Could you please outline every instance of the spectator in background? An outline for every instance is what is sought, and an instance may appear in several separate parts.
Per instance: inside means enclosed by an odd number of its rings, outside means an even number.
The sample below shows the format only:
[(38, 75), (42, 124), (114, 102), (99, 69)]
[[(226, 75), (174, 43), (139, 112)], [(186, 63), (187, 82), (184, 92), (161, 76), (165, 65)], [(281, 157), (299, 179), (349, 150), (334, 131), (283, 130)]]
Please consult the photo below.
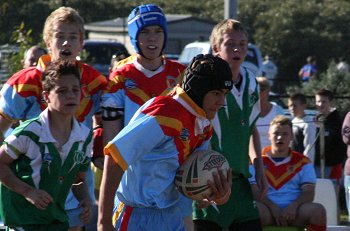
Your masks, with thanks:
[(263, 63), (263, 76), (269, 79), (270, 85), (271, 86), (273, 86), (274, 82), (275, 79), (278, 72), (278, 68), (268, 55), (267, 55), (264, 57), (265, 59)]
[(36, 66), (40, 57), (43, 55), (47, 54), (47, 51), (43, 48), (37, 45), (30, 47), (29, 49), (25, 51), (24, 57), (22, 61), (22, 64), (24, 69), (29, 67)]
[(263, 148), (271, 145), (268, 134), (269, 129), (269, 125), (273, 118), (274, 118), (278, 115), (283, 115), (284, 113), (282, 107), (281, 107), (275, 103), (269, 101), (270, 86), (269, 81), (267, 78), (263, 77), (256, 77), (257, 81), (259, 85), (260, 93), (259, 91), (260, 99), (260, 104), (261, 110), (260, 115), (256, 123), (257, 128), (259, 132), (260, 138), (261, 148)]
[(300, 69), (299, 74), (298, 72), (300, 78), (302, 82), (307, 82), (311, 79), (315, 79), (317, 76), (317, 69), (316, 65), (317, 61), (315, 56), (310, 56), (308, 57), (307, 58), (307, 64), (306, 64)]
[(319, 131), (319, 126), (323, 124), (324, 128), (324, 134), (320, 134), (317, 139), (316, 143), (315, 158), (315, 168), (317, 177), (322, 177), (321, 168), (321, 160), (320, 137), (324, 135), (325, 145), (324, 143), (325, 165), (325, 170), (324, 174), (325, 178), (331, 179), (335, 185), (337, 196), (339, 191), (340, 181), (342, 177), (342, 165), (346, 158), (346, 146), (342, 141), (341, 128), (342, 130), (343, 119), (335, 108), (333, 108), (334, 96), (332, 92), (328, 90), (322, 89), (315, 94), (315, 102), (318, 113), (316, 117), (316, 124), (318, 127), (318, 133)]
[[(271, 141), (271, 146), (265, 147), (262, 152), (262, 156), (266, 174), (269, 185), (268, 196), (262, 199), (257, 198), (257, 204), (261, 217), (262, 226), (272, 225), (283, 226), (295, 226), (305, 228), (310, 231), (326, 231), (326, 210), (321, 204), (313, 203), (315, 191), (316, 177), (313, 165), (309, 159), (303, 155), (289, 148), (289, 144), (293, 137), (292, 128), (292, 124), (289, 118), (285, 116), (277, 116), (270, 122), (269, 137)], [(254, 181), (252, 181), (252, 185), (253, 191), (257, 191), (255, 188)]]
[(121, 52), (119, 51), (112, 55), (111, 60), (110, 69), (109, 67), (109, 72), (112, 73), (117, 67), (118, 62), (128, 57), (130, 55), (127, 53)]
[(341, 72), (348, 73), (350, 70), (349, 64), (346, 61), (345, 57), (340, 57), (339, 59), (339, 63), (337, 65), (337, 70)]
[(291, 146), (292, 150), (302, 153), (306, 156), (313, 162), (314, 162), (315, 153), (315, 149), (316, 129), (314, 122), (314, 118), (305, 114), (305, 110), (307, 106), (307, 101), (305, 95), (301, 93), (295, 93), (289, 97), (288, 102), (288, 108), (293, 117), (292, 121), (293, 125), (293, 140)]
[(345, 117), (342, 127), (342, 135), (343, 141), (347, 146), (347, 158), (344, 167), (344, 184), (345, 192), (346, 204), (348, 212), (348, 220), (350, 223), (350, 110)]

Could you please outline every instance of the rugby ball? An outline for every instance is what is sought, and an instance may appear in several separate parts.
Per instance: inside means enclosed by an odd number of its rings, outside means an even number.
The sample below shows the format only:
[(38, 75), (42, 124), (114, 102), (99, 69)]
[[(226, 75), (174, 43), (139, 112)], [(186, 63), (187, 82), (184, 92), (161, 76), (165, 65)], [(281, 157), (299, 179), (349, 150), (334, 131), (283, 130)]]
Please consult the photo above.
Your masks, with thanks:
[(213, 172), (218, 172), (217, 168), (224, 170), (225, 177), (227, 177), (227, 170), (230, 168), (227, 160), (222, 154), (212, 150), (204, 150), (200, 151), (195, 151), (189, 155), (189, 156), (179, 168), (177, 171), (175, 178), (175, 183), (181, 193), (190, 198), (194, 200), (201, 200), (206, 198), (212, 194), (211, 190), (207, 184), (207, 181), (210, 180), (214, 183)]

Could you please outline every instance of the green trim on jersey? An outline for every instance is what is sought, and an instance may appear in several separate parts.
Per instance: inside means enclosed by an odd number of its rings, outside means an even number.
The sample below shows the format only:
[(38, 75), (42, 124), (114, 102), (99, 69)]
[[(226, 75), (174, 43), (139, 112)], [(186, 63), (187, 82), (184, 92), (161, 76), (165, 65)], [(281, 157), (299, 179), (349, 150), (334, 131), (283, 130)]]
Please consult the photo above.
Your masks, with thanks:
[[(40, 166), (34, 166), (31, 159), (23, 153), (19, 154), (19, 158), (13, 161), (10, 166), (15, 175), (21, 180), (33, 187), (36, 187), (33, 178), (34, 169), (40, 168), (40, 177), (39, 188), (50, 194), (53, 198), (54, 202), (50, 204), (45, 210), (39, 210), (22, 196), (12, 191), (2, 184), (0, 184), (0, 214), (5, 225), (16, 226), (38, 224), (50, 224), (58, 221), (65, 223), (68, 219), (64, 207), (66, 198), (78, 172), (86, 171), (90, 165), (90, 158), (85, 156), (87, 147), (92, 140), (92, 131), (84, 142), (74, 142), (66, 159), (63, 164), (59, 152), (53, 143), (40, 143), (40, 135), (32, 131), (26, 130), (29, 125), (34, 122), (38, 122), (40, 128), (41, 124), (37, 118), (27, 121), (20, 125), (12, 134), (19, 138), (22, 136), (29, 138), (28, 146), (33, 145), (38, 146), (40, 153), (37, 154), (42, 156), (42, 162)], [(13, 148), (13, 146), (8, 146), (13, 150), (19, 151)]]
[[(242, 174), (247, 178), (250, 176), (249, 171), (249, 142), (255, 123), (258, 118), (259, 114), (255, 112), (259, 97), (258, 89), (256, 86), (253, 92), (250, 89), (250, 80), (248, 72), (246, 72), (246, 83), (244, 87), (243, 98), (243, 109), (241, 109), (232, 93), (227, 94), (226, 98), (227, 102), (227, 108), (222, 108), (218, 111), (218, 115), (220, 123), (221, 135), (221, 142), (219, 142), (218, 134), (215, 131), (211, 140), (212, 149), (225, 155), (232, 169), (234, 176), (239, 176)], [(252, 113), (258, 114), (255, 118), (251, 118)]]
[[(242, 100), (242, 109), (236, 99), (233, 92), (228, 93), (226, 97), (227, 107), (221, 108), (218, 112), (219, 123), (220, 129), (215, 129), (217, 124), (213, 124), (214, 130), (211, 142), (212, 149), (225, 155), (232, 170), (234, 179), (232, 183), (230, 200), (222, 206), (217, 206), (220, 212), (219, 214), (212, 206), (202, 209), (196, 208), (194, 201), (193, 206), (193, 219), (200, 219), (209, 220), (215, 222), (223, 228), (227, 228), (233, 223), (239, 223), (259, 219), (259, 215), (254, 203), (248, 177), (250, 177), (249, 168), (249, 142), (255, 123), (259, 116), (260, 111), (258, 85), (254, 76), (249, 74), (248, 70), (244, 69), (245, 73), (245, 83), (243, 92), (238, 93)], [(218, 130), (222, 134), (217, 134)]]
[(259, 213), (254, 200), (253, 197), (248, 179), (244, 178), (237, 178), (232, 180), (232, 188), (231, 195), (228, 202), (223, 205), (217, 205), (218, 210), (219, 208), (220, 213), (218, 213), (214, 207), (210, 206), (204, 209), (198, 209), (195, 201), (193, 204), (193, 219), (203, 219), (212, 221), (216, 223), (222, 227), (227, 229), (233, 223), (240, 223), (252, 221), (260, 219)]

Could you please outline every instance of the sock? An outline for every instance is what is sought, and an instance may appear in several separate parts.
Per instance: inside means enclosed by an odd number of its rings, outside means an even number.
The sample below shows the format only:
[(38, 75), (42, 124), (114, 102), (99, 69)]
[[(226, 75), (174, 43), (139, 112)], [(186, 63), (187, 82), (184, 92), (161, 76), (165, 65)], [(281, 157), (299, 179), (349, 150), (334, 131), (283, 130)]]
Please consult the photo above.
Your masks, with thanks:
[(326, 225), (321, 225), (309, 224), (307, 227), (307, 231), (326, 231)]

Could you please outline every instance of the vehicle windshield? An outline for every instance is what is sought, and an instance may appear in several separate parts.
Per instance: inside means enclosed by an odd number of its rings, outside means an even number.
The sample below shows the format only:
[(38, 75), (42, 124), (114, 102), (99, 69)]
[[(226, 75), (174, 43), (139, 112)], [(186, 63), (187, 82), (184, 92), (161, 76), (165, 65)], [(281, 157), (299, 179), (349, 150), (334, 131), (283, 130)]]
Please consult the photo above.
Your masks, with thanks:
[(104, 43), (106, 44), (100, 43), (88, 43), (86, 44), (85, 44), (84, 48), (87, 52), (87, 56), (86, 61), (88, 63), (94, 64), (95, 63), (109, 65), (111, 60), (112, 55), (118, 52), (123, 53), (127, 53), (127, 52), (123, 46), (119, 46), (118, 44), (114, 44), (110, 43), (111, 44)]
[(201, 47), (189, 47), (185, 49), (184, 49), (180, 56), (178, 61), (182, 63), (189, 63), (192, 59), (194, 57), (198, 54), (202, 54), (203, 52), (203, 48)]

